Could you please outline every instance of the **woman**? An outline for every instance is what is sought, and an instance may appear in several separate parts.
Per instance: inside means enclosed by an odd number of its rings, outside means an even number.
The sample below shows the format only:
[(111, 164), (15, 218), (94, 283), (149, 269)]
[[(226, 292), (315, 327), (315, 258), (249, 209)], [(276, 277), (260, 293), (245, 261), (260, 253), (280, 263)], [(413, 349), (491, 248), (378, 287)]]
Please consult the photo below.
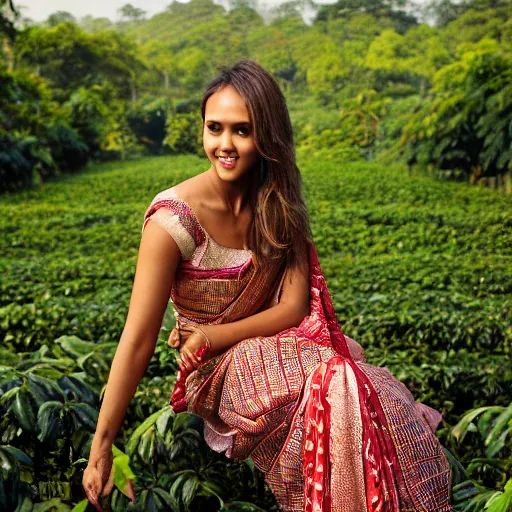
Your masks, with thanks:
[(172, 297), (180, 328), (172, 332), (169, 344), (180, 347), (180, 369), (171, 402), (175, 411), (188, 410), (205, 418), (205, 439), (213, 449), (239, 460), (250, 456), (265, 476), (283, 510), (348, 512), (385, 511), (450, 511), (450, 469), (434, 431), (441, 418), (437, 412), (415, 402), (409, 391), (386, 370), (365, 364), (362, 347), (341, 333), (311, 237), (307, 213), (300, 191), (300, 175), (295, 163), (292, 129), (284, 98), (275, 80), (262, 68), (250, 60), (243, 60), (222, 73), (208, 86), (201, 105), (204, 149), (212, 165), (209, 170), (156, 195), (146, 213), (133, 290), (126, 324), (112, 365), (83, 482), (89, 500), (97, 505), (98, 494), (110, 492), (111, 447), (128, 405), (152, 355), (168, 297)]

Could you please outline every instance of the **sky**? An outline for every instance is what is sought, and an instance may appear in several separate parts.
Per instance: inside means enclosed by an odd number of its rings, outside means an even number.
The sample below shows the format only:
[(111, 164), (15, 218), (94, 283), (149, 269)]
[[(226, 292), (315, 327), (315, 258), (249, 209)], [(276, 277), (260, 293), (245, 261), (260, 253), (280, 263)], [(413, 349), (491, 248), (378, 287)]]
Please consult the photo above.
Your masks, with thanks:
[(136, 7), (144, 9), (150, 16), (157, 13), (165, 10), (171, 0), (146, 0), (142, 1), (134, 0), (88, 0), (84, 2), (83, 0), (19, 0), (15, 2), (15, 6), (20, 9), (23, 17), (27, 17), (35, 21), (45, 21), (49, 15), (57, 11), (65, 11), (69, 12), (79, 19), (84, 16), (89, 15), (96, 17), (107, 17), (114, 21), (119, 19), (117, 12), (119, 8), (129, 2)]
[[(22, 16), (29, 18), (35, 21), (45, 21), (49, 15), (57, 11), (66, 11), (71, 13), (78, 19), (87, 15), (92, 15), (95, 17), (107, 17), (114, 21), (118, 20), (119, 16), (117, 10), (126, 3), (130, 3), (137, 8), (141, 8), (147, 12), (149, 17), (165, 10), (172, 0), (69, 0), (68, 0), (15, 0), (15, 6), (20, 9)], [(278, 5), (282, 0), (266, 0), (262, 3), (269, 5)], [(316, 3), (332, 3), (336, 0), (323, 0)]]

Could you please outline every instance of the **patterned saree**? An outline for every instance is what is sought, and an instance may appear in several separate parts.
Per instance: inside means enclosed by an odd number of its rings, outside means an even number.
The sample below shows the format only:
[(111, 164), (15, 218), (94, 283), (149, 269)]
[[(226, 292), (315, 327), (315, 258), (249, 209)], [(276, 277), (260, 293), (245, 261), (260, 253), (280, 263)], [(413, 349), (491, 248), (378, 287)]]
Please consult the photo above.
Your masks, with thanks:
[[(361, 346), (341, 333), (315, 247), (311, 244), (309, 250), (310, 315), (299, 325), (269, 337), (257, 337), (243, 340), (222, 354), (206, 361), (188, 376), (179, 374), (171, 402), (176, 411), (188, 410), (204, 418), (204, 437), (211, 448), (236, 460), (251, 457), (266, 479), (282, 509), (291, 512), (445, 512), (450, 511), (451, 475), (449, 465), (434, 432), (441, 418), (438, 412), (415, 401), (408, 389), (385, 369), (366, 364)], [(144, 225), (151, 219), (157, 222), (173, 237), (183, 255), (171, 291), (171, 299), (182, 323), (201, 325), (233, 322), (278, 304), (285, 269), (280, 266), (262, 271), (253, 266), (251, 251), (227, 248), (216, 243), (201, 226), (190, 206), (178, 198), (172, 188), (156, 195), (145, 214)]]

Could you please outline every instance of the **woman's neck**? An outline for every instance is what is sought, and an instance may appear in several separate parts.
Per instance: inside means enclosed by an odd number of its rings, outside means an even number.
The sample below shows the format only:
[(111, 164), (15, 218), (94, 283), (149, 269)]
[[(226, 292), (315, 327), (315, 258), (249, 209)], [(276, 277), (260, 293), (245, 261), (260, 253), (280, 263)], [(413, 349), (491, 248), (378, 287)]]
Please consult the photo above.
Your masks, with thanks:
[(232, 213), (232, 215), (236, 218), (250, 202), (250, 195), (256, 191), (253, 176), (258, 173), (252, 173), (248, 174), (247, 179), (236, 181), (238, 182), (230, 182), (220, 179), (213, 166), (209, 171), (210, 181), (213, 193), (221, 202), (224, 208)]

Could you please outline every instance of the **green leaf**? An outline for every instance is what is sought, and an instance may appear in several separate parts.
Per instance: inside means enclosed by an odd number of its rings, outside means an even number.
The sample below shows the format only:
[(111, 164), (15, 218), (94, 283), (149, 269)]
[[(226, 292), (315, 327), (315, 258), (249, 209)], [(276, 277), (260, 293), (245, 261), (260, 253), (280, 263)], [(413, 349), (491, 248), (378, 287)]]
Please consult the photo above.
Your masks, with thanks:
[[(496, 447), (495, 443), (503, 436), (504, 432), (506, 437), (510, 431), (510, 428), (506, 428), (508, 424), (512, 418), (512, 403), (495, 419), (494, 424), (489, 434), (485, 440), (485, 444), (488, 448), (487, 452), (488, 456), (494, 456), (500, 449), (499, 445), (503, 446), (504, 442), (504, 438), (500, 441)], [(492, 455), (488, 454), (492, 453)]]
[(219, 502), (220, 507), (224, 507), (224, 502), (219, 493), (223, 491), (216, 485), (211, 482), (201, 482), (201, 485), (197, 495), (204, 496), (213, 496), (217, 498)]
[(0, 450), (3, 450), (11, 455), (21, 464), (28, 466), (33, 466), (33, 462), (31, 458), (19, 449), (8, 445), (4, 446), (0, 446)]
[(265, 512), (264, 510), (257, 506), (251, 503), (247, 502), (238, 501), (234, 501), (225, 504), (221, 511), (240, 512)]
[(98, 415), (98, 411), (92, 407), (88, 404), (84, 402), (73, 405), (72, 409), (71, 409), (73, 413), (78, 419), (81, 424), (91, 430), (95, 431)]
[(195, 477), (188, 478), (183, 485), (182, 492), (182, 501), (186, 509), (188, 509), (194, 498), (198, 489), (200, 482), (198, 478), (194, 476)]
[(502, 411), (504, 407), (492, 406), (490, 407), (481, 407), (470, 411), (462, 417), (462, 419), (452, 428), (451, 433), (460, 444), (463, 440), (468, 430), (474, 419), (478, 417), (481, 414), (492, 409)]
[(39, 406), (40, 405), (49, 400), (60, 400), (62, 403), (65, 399), (64, 394), (57, 383), (43, 377), (29, 374), (27, 376), (27, 383), (28, 387), (33, 394)]
[(92, 406), (97, 402), (97, 397), (96, 393), (79, 378), (75, 375), (68, 375), (59, 380), (59, 385), (66, 393), (72, 392), (75, 396), (77, 401), (87, 403)]
[(143, 461), (148, 465), (152, 459), (154, 455), (155, 447), (155, 431), (154, 426), (147, 430), (142, 435), (139, 443), (137, 452)]
[(167, 412), (169, 406), (167, 406), (156, 412), (147, 418), (133, 433), (130, 437), (126, 446), (126, 451), (128, 455), (132, 455), (136, 450), (140, 440), (141, 436), (157, 421), (159, 417)]
[(156, 422), (157, 432), (164, 438), (170, 420), (174, 417), (174, 413), (170, 405), (168, 405), (162, 409), (162, 414), (158, 418)]
[(43, 404), (40, 408), (38, 414), (37, 425), (40, 432), (38, 436), (39, 441), (52, 443), (58, 434), (60, 426), (60, 416), (64, 406), (61, 402), (55, 401), (50, 401)]
[(158, 488), (153, 488), (153, 492), (159, 496), (169, 507), (173, 508), (174, 504), (174, 503), (169, 493), (163, 489), (156, 487)]
[(46, 512), (54, 508), (56, 509), (55, 512), (69, 512), (70, 508), (58, 498), (54, 498), (52, 499), (35, 505), (32, 512)]
[(181, 430), (189, 428), (194, 428), (198, 429), (202, 422), (201, 418), (195, 414), (186, 412), (183, 412), (178, 414), (174, 417), (172, 429), (174, 436)]
[(189, 477), (187, 473), (195, 473), (191, 470), (186, 470), (186, 472), (182, 472), (177, 478), (172, 485), (170, 491), (170, 495), (176, 509), (181, 510), (180, 504), (181, 502), (181, 495), (180, 491), (183, 484)]
[(457, 503), (464, 501), (467, 501), (468, 499), (473, 497), (479, 493), (479, 489), (476, 487), (474, 482), (470, 480), (467, 480), (453, 486), (452, 490), (454, 502)]
[(35, 411), (36, 407), (30, 398), (28, 393), (23, 389), (16, 395), (16, 397), (10, 408), (17, 419), (22, 428), (28, 432), (34, 432), (36, 427), (36, 413)]
[(505, 446), (510, 435), (512, 431), (512, 427), (510, 427), (502, 431), (500, 437), (492, 441), (486, 449), (486, 453), (487, 457), (492, 458), (496, 456)]
[(62, 336), (54, 341), (62, 347), (62, 349), (68, 353), (72, 356), (79, 357), (90, 353), (95, 351), (96, 347), (95, 343), (82, 340), (76, 336)]
[(503, 493), (496, 494), (489, 500), (485, 506), (485, 510), (492, 512), (509, 512), (512, 507), (512, 479), (509, 479), (505, 485), (505, 489)]
[(83, 499), (85, 500), (80, 501), (72, 510), (71, 512), (85, 512), (87, 508), (89, 503), (88, 499)]
[(447, 448), (443, 446), (442, 448), (445, 455), (446, 456), (450, 466), (452, 474), (453, 484), (458, 484), (462, 482), (468, 478), (465, 470), (463, 466)]
[(33, 508), (34, 506), (32, 501), (27, 497), (25, 497), (23, 501), (18, 507), (15, 512), (33, 512)]
[(18, 393), (21, 388), (18, 386), (12, 388), (3, 394), (0, 398), (0, 403), (2, 403), (6, 402), (16, 395)]
[(121, 451), (114, 444), (112, 447), (113, 456), (114, 484), (122, 493), (128, 496), (128, 480), (135, 480), (135, 475), (131, 469), (129, 464), (130, 460), (129, 456)]

